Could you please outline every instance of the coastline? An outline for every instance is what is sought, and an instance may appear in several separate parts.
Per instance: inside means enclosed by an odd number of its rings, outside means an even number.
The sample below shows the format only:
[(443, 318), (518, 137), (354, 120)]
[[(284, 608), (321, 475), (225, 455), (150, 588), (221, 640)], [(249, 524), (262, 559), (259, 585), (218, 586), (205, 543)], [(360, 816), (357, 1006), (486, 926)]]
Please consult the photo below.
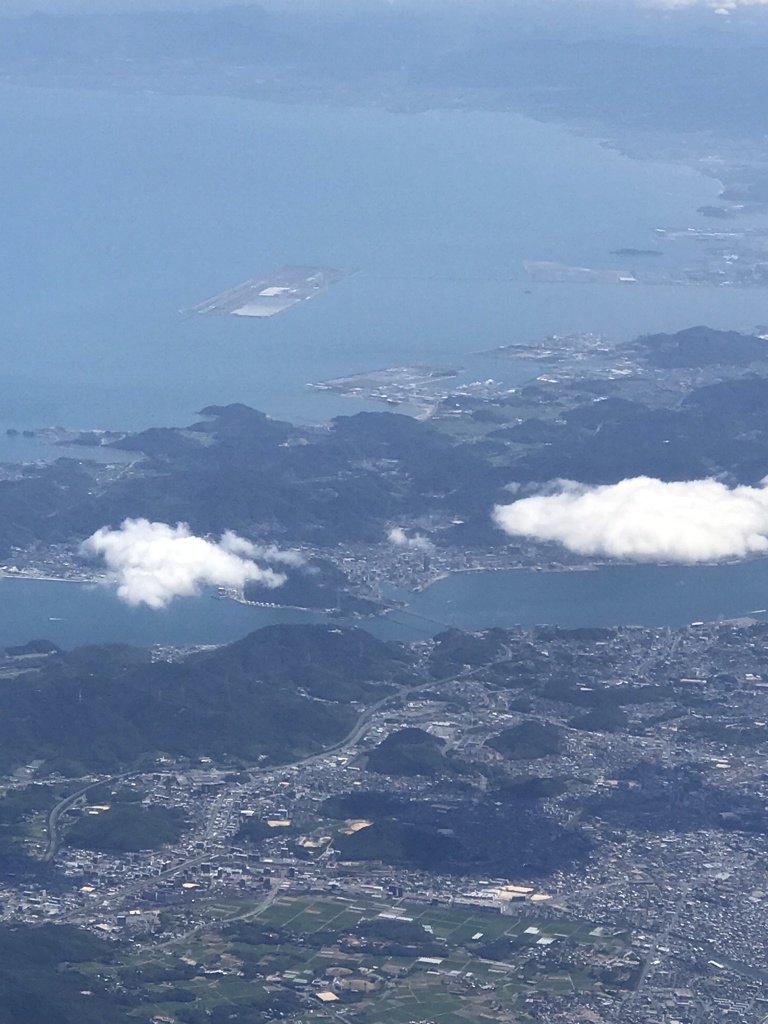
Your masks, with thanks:
[(77, 577), (73, 576), (53, 575), (46, 573), (41, 573), (30, 570), (21, 570), (15, 571), (4, 568), (0, 568), (0, 579), (9, 579), (30, 580), (50, 582), (63, 582), (85, 584), (91, 584), (106, 583), (108, 578), (104, 575), (97, 575)]

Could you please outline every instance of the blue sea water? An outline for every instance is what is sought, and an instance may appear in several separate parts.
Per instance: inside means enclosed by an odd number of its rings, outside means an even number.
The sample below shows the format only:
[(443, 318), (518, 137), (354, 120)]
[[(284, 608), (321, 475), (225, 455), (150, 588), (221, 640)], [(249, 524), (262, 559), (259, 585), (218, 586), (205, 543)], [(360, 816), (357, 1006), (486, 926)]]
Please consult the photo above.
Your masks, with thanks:
[(751, 615), (764, 620), (768, 606), (768, 558), (740, 563), (708, 566), (610, 565), (591, 571), (540, 572), (517, 570), (456, 573), (407, 598), (409, 605), (377, 618), (346, 622), (292, 609), (247, 606), (205, 594), (196, 598), (181, 598), (162, 611), (124, 606), (112, 591), (100, 585), (52, 581), (0, 578), (0, 647), (42, 636), (64, 647), (103, 642), (126, 642), (144, 646), (153, 644), (190, 645), (232, 642), (252, 630), (278, 623), (317, 623), (330, 621), (337, 625), (360, 625), (381, 639), (407, 641), (421, 640), (451, 626), (475, 631), (494, 626), (556, 624), (565, 627), (630, 625), (677, 628), (696, 621), (709, 621)]
[[(613, 248), (657, 246), (652, 228), (704, 225), (695, 208), (717, 199), (718, 183), (685, 167), (629, 159), (557, 125), (542, 125), (510, 114), (451, 112), (398, 114), (367, 110), (265, 104), (234, 99), (2, 88), (0, 92), (0, 459), (44, 457), (39, 446), (4, 436), (6, 427), (132, 428), (189, 423), (203, 405), (242, 401), (284, 418), (317, 421), (364, 406), (307, 389), (312, 381), (408, 362), (463, 363), (471, 352), (554, 333), (600, 331), (619, 341), (647, 331), (676, 329), (695, 323), (746, 330), (768, 318), (766, 292), (707, 288), (530, 284), (521, 265), (528, 259), (589, 266), (616, 266)], [(241, 281), (287, 264), (333, 265), (355, 272), (318, 297), (267, 320), (180, 316), (179, 311)], [(202, 599), (146, 620), (109, 604), (101, 620), (90, 603), (81, 616), (102, 623), (98, 630), (71, 625), (69, 636), (156, 640), (184, 634), (169, 621), (214, 622), (225, 613), (241, 632), (248, 625), (242, 609), (218, 613)], [(21, 620), (22, 588), (59, 586), (0, 581), (0, 614), (11, 642), (27, 639), (47, 622), (55, 639), (56, 604), (46, 604), (47, 616)], [(489, 610), (506, 607), (495, 583), (488, 588)], [(512, 363), (503, 370), (511, 384), (529, 369)], [(439, 618), (431, 603), (440, 585), (415, 601)], [(202, 642), (224, 634), (198, 629)], [(468, 590), (467, 605), (486, 607)], [(723, 615), (742, 610), (724, 602)], [(88, 600), (108, 600), (97, 590)]]
[(747, 616), (764, 619), (768, 608), (768, 559), (762, 558), (736, 563), (688, 566), (640, 564), (618, 564), (601, 566), (593, 570), (550, 572), (520, 570), (453, 573), (420, 593), (410, 596), (407, 610), (393, 612), (387, 628), (400, 629), (398, 638), (406, 639), (410, 630), (414, 638), (453, 625), (471, 631), (497, 626), (555, 624), (568, 628), (583, 626), (637, 626), (678, 628), (699, 620), (708, 622)]
[(84, 584), (66, 581), (0, 578), (0, 647), (23, 643), (32, 638), (45, 638), (64, 648), (110, 642), (149, 646), (156, 644), (179, 646), (229, 643), (253, 630), (273, 623), (310, 622), (324, 621), (320, 616), (284, 608), (259, 608), (219, 599), (208, 593), (199, 597), (178, 598), (166, 609), (158, 611), (145, 606), (131, 607), (122, 602), (113, 591), (100, 584)]
[[(631, 160), (557, 126), (539, 124), (510, 114), (434, 112), (409, 115), (366, 110), (264, 104), (234, 99), (25, 89), (0, 87), (0, 346), (1, 428), (47, 426), (131, 428), (189, 422), (201, 405), (245, 401), (274, 415), (320, 420), (358, 407), (306, 389), (310, 381), (405, 362), (458, 360), (472, 351), (554, 332), (605, 331), (618, 340), (646, 331), (706, 322), (715, 326), (748, 327), (766, 318), (766, 294), (722, 289), (528, 284), (523, 259), (612, 267), (611, 248), (653, 245), (652, 228), (703, 223), (695, 208), (716, 198), (718, 183), (680, 166)], [(356, 273), (316, 298), (268, 320), (179, 316), (179, 311), (241, 281), (286, 264), (334, 265)]]

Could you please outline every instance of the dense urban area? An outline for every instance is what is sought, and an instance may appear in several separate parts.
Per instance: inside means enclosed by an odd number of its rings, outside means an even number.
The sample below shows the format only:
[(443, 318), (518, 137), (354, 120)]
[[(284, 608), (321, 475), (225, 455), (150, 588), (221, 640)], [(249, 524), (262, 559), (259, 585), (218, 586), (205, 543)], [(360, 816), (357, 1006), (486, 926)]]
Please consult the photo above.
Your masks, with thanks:
[[(376, 701), (353, 701), (354, 721), (344, 739), (285, 765), (263, 758), (152, 755), (142, 764), (66, 778), (41, 757), (7, 774), (0, 803), (7, 863), (1, 895), (4, 927), (43, 922), (77, 926), (109, 941), (96, 964), (74, 964), (83, 1001), (94, 988), (135, 1000), (130, 1016), (197, 1022), (208, 1009), (216, 1020), (267, 1020), (279, 1015), (351, 1022), (472, 1019), (649, 1022), (765, 1019), (767, 884), (765, 862), (768, 625), (743, 621), (669, 631), (644, 629), (447, 632), (426, 643), (396, 648), (398, 669)], [(5, 654), (2, 673), (30, 685), (58, 653), (33, 646)], [(180, 665), (201, 653), (157, 649), (152, 664)], [(326, 671), (320, 660), (306, 666), (307, 680)], [(255, 1011), (249, 1001), (256, 991), (267, 1002)]]

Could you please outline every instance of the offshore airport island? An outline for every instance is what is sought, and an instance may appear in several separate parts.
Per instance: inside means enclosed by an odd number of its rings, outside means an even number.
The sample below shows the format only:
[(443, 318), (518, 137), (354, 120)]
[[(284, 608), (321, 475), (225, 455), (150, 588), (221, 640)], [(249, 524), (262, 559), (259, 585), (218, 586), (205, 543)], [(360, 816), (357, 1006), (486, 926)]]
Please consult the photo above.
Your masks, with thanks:
[[(379, 641), (363, 628), (383, 582), (423, 585), (435, 573), (470, 567), (584, 568), (591, 562), (552, 543), (510, 538), (489, 521), (510, 480), (620, 479), (652, 471), (691, 480), (722, 473), (754, 489), (768, 448), (768, 342), (760, 335), (693, 328), (612, 348), (596, 335), (541, 339), (521, 347), (542, 373), (522, 387), (463, 384), (444, 367), (369, 376), (383, 411), (339, 417), (323, 428), (280, 422), (244, 406), (210, 407), (188, 428), (81, 437), (82, 447), (116, 445), (136, 458), (115, 464), (68, 460), (9, 471), (0, 488), (6, 507), (1, 541), (5, 569), (75, 576), (88, 570), (79, 542), (114, 514), (174, 523), (184, 516), (199, 534), (233, 528), (243, 537), (302, 555), (286, 566), (286, 603), (336, 611), (327, 623), (270, 626), (223, 646), (134, 648), (115, 644), (63, 651), (43, 639), (5, 649), (1, 659), (0, 936), (16, 999), (57, 1021), (338, 1024), (593, 1022), (632, 1024), (762, 1022), (768, 1011), (768, 860), (768, 625), (759, 614), (680, 628), (535, 626), (464, 631), (447, 624), (418, 641)], [(391, 411), (404, 391), (431, 411), (421, 419)], [(240, 599), (279, 601), (279, 591), (250, 583)], [(500, 361), (522, 356), (515, 344), (496, 353)]]
[(184, 311), (184, 315), (234, 315), (243, 317), (264, 318), (271, 317), (316, 296), (330, 286), (342, 280), (347, 274), (342, 270), (319, 267), (287, 266), (276, 270), (261, 278), (254, 278), (244, 282)]

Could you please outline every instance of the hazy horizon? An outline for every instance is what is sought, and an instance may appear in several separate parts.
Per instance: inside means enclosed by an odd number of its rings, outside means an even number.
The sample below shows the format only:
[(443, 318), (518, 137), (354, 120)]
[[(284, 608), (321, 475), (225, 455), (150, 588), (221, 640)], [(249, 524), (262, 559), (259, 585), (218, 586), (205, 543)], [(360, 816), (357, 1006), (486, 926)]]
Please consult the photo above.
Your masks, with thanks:
[(474, 15), (487, 11), (491, 13), (517, 8), (539, 13), (545, 8), (584, 13), (591, 13), (602, 8), (625, 12), (649, 10), (678, 11), (694, 8), (708, 9), (719, 14), (727, 13), (739, 8), (768, 8), (768, 0), (544, 0), (483, 0), (479, 3), (475, 0), (334, 0), (330, 3), (326, 0), (263, 0), (259, 2), (231, 0), (6, 0), (1, 13), (5, 16), (23, 16), (37, 13), (50, 14), (126, 13), (204, 11), (241, 7), (259, 7), (273, 12), (317, 11), (329, 14), (337, 11), (359, 14), (362, 9), (434, 10), (451, 8), (457, 11), (464, 9)]

